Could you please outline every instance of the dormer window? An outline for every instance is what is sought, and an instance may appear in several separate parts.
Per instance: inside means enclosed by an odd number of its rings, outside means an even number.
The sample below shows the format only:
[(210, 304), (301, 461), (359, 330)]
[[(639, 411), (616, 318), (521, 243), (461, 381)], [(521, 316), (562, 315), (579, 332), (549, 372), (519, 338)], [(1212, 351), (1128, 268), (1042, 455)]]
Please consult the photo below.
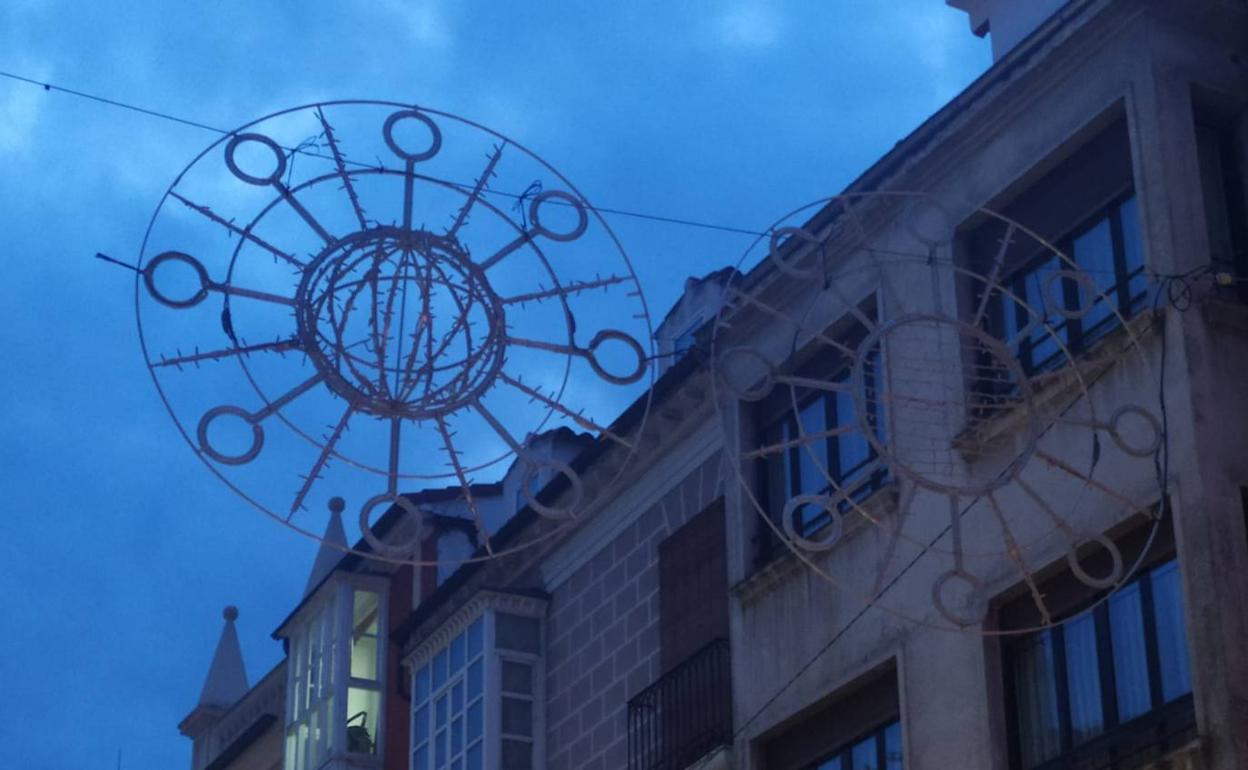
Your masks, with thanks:
[(541, 733), (540, 689), (543, 676), (541, 665), (543, 600), (490, 592), (479, 595), (428, 637), (408, 658), (412, 669), (412, 770), (480, 770), (497, 767), (526, 770), (543, 766), (538, 738)]
[(382, 686), (384, 671), (385, 596), (384, 582), (366, 576), (337, 574), (324, 583), (284, 629), (290, 643), (286, 719), (285, 770), (315, 770), (332, 758), (345, 758), (350, 766), (355, 759), (360, 766), (370, 766), (380, 747), (382, 724)]

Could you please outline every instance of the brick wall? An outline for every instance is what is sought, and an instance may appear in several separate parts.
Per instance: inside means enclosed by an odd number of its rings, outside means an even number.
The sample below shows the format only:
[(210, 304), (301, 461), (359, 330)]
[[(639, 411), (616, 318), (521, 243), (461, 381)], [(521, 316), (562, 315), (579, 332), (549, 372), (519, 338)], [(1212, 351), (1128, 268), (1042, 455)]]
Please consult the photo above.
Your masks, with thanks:
[(718, 452), (682, 480), (560, 585), (552, 587), (546, 658), (546, 757), (549, 770), (621, 770), (627, 767), (627, 700), (653, 682), (660, 674), (658, 544), (672, 532), (718, 498), (723, 489), (720, 456)]

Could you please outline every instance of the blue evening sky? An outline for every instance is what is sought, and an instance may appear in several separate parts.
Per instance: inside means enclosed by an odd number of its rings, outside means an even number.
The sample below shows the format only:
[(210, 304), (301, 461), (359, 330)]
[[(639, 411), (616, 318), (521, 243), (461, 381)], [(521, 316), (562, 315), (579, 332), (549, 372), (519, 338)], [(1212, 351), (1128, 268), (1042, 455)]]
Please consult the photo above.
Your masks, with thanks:
[[(324, 99), (373, 98), (419, 103), (468, 117), (515, 138), (554, 164), (596, 205), (758, 229), (812, 199), (835, 193), (990, 65), (989, 45), (970, 34), (965, 15), (936, 0), (829, 0), (802, 2), (508, 2), (421, 0), (318, 0), (300, 3), (7, 0), (0, 4), (0, 69), (228, 128), (282, 108)], [(299, 598), (316, 546), (252, 510), (206, 471), (175, 430), (155, 392), (136, 339), (132, 273), (91, 259), (97, 251), (133, 263), (151, 214), (174, 176), (216, 135), (0, 78), (0, 296), (3, 369), (0, 421), (8, 438), (0, 447), (0, 738), (6, 766), (26, 770), (81, 770), (116, 767), (166, 770), (189, 767), (189, 743), (175, 728), (195, 703), (228, 603), (239, 605), (242, 646), (253, 683), (279, 660), (281, 649), (268, 635)], [(614, 216), (609, 220), (633, 261), (656, 319), (678, 298), (684, 279), (739, 260), (749, 237)]]

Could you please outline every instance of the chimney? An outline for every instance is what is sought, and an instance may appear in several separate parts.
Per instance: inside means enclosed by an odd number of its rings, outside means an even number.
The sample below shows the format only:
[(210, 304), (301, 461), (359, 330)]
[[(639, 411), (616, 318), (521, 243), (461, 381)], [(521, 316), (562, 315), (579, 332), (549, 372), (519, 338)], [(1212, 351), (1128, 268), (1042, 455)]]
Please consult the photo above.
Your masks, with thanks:
[(1064, 5), (1069, 0), (946, 0), (946, 5), (968, 13), (972, 33), (980, 37), (990, 35), (994, 62), (1001, 59)]

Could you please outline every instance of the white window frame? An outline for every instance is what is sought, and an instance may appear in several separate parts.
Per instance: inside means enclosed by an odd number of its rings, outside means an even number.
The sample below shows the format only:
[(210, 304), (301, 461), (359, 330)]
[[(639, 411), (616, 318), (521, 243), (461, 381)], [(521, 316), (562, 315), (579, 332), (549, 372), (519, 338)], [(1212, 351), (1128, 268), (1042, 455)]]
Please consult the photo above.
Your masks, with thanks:
[[(479, 618), (483, 619), (483, 653), (485, 662), (483, 689), (483, 769), (500, 767), (503, 735), (501, 731), (501, 672), (504, 659), (533, 666), (532, 721), (532, 767), (536, 770), (545, 766), (545, 677), (544, 654), (546, 643), (545, 617), (547, 601), (537, 597), (482, 590), (432, 632), (404, 658), (412, 698), (409, 719), (414, 719), (416, 711), (423, 703), (429, 703), (428, 719), (434, 720), (432, 689), (427, 701), (416, 702), (416, 674), (440, 652), (448, 647), (459, 633), (464, 632)], [(497, 617), (499, 613), (537, 619), (539, 628), (538, 653), (532, 654), (519, 651), (498, 649), (496, 642)], [(416, 731), (413, 724), (408, 747), (408, 768), (414, 768), (416, 745), (415, 741)], [(432, 723), (428, 732), (431, 758), (435, 728)]]
[[(383, 576), (337, 573), (320, 586), (314, 597), (279, 631), (291, 642), (287, 665), (287, 693), (283, 725), (284, 769), (289, 770), (317, 770), (335, 759), (350, 758), (352, 765), (374, 765), (380, 768), (385, 738), (385, 700), (387, 692), (388, 580)], [(300, 658), (304, 653), (308, 629), (319, 624), (328, 612), (332, 612), (331, 671), (328, 686), (332, 699), (323, 751), (318, 764), (310, 765), (288, 752), (291, 731), (305, 722), (295, 718), (295, 700), (300, 682)], [(378, 616), (377, 681), (353, 679), (350, 675), (351, 649), (349, 641), (352, 630), (355, 590), (370, 591), (379, 595)], [(351, 686), (378, 691), (379, 710), (371, 729), (375, 749), (374, 754), (348, 753), (346, 747), (347, 692)]]

